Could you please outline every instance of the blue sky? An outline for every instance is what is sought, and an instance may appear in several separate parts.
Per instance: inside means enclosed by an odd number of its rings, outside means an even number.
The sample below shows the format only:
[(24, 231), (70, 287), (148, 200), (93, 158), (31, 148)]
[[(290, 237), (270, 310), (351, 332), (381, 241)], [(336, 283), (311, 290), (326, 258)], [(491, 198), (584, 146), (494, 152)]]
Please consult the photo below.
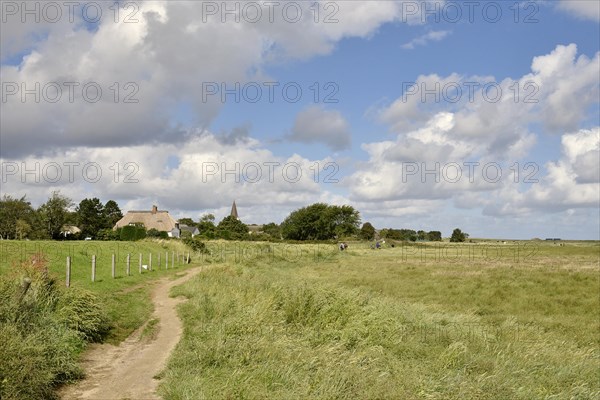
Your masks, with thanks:
[[(350, 1), (286, 2), (301, 8), (306, 18), (294, 24), (276, 12), (272, 24), (264, 18), (257, 23), (237, 22), (206, 14), (206, 5), (219, 8), (222, 2), (123, 2), (119, 21), (115, 21), (107, 2), (100, 23), (90, 25), (79, 10), (73, 23), (64, 18), (54, 23), (21, 20), (20, 11), (3, 6), (1, 64), (3, 97), (0, 130), (3, 194), (25, 195), (39, 205), (56, 189), (78, 201), (86, 196), (117, 200), (123, 209), (149, 209), (153, 203), (179, 217), (197, 218), (208, 211), (222, 219), (234, 198), (245, 223), (281, 222), (293, 209), (319, 201), (354, 206), (378, 228), (440, 229), (446, 236), (457, 226), (477, 237), (517, 238), (546, 237), (600, 239), (599, 199), (600, 139), (599, 102), (600, 1), (477, 2), (472, 22), (468, 20), (469, 7), (466, 2), (422, 1)], [(43, 92), (39, 103), (29, 94), (22, 102), (20, 88), (36, 85), (94, 82), (104, 90), (102, 100), (91, 105), (77, 89), (74, 101), (50, 102)], [(97, 163), (104, 176), (96, 183), (80, 174), (78, 179), (52, 181), (43, 175), (44, 166), (60, 164), (66, 176), (65, 163)], [(231, 94), (223, 104), (218, 95), (202, 95), (212, 82), (231, 88), (251, 84), (263, 88), (260, 102), (234, 101)], [(412, 81), (420, 88), (461, 87), (464, 95), (456, 102), (404, 94)], [(465, 82), (493, 85), (504, 89), (497, 102), (489, 101), (478, 88), (472, 102), (466, 100)], [(114, 165), (136, 164), (135, 183), (115, 179), (110, 168)], [(314, 22), (311, 8), (317, 3), (321, 10), (336, 10), (337, 23)], [(281, 87), (292, 82), (304, 90), (298, 102), (290, 103), (282, 97)], [(282, 174), (284, 165), (299, 165), (304, 174), (297, 182)], [(258, 164), (263, 175), (256, 183), (234, 177), (251, 170)], [(456, 183), (443, 174), (458, 165), (463, 167), (461, 180)], [(137, 103), (123, 103), (129, 83), (135, 84)], [(465, 162), (479, 163), (472, 183), (465, 175)], [(489, 165), (503, 172), (496, 182), (480, 169)], [(277, 82), (274, 101), (268, 101), (265, 82)], [(39, 164), (38, 183), (20, 170), (34, 167)], [(460, 9), (464, 16), (454, 23), (446, 13)], [(440, 173), (421, 176), (420, 169), (438, 166)], [(134, 9), (136, 23), (124, 23), (121, 18)], [(423, 18), (424, 9), (437, 6), (438, 14)], [(276, 180), (268, 181), (268, 165), (275, 165)], [(314, 180), (316, 165), (331, 167)], [(498, 6), (503, 16), (495, 23), (489, 21)], [(229, 174), (212, 173), (214, 166), (234, 171)], [(119, 102), (114, 102), (114, 82), (119, 88)], [(314, 83), (319, 86), (319, 102), (314, 100)], [(414, 165), (420, 168), (415, 175), (405, 173)], [(336, 182), (322, 182), (332, 172)], [(322, 102), (328, 93), (336, 102)], [(525, 102), (528, 93), (537, 103)]]

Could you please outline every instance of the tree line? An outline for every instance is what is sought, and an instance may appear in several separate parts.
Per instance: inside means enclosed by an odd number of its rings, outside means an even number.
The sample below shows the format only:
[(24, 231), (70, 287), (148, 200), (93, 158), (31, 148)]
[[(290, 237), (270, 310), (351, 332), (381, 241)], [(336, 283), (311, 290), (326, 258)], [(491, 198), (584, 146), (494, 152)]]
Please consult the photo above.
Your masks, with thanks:
[[(71, 199), (55, 190), (46, 202), (37, 208), (33, 207), (26, 197), (14, 198), (5, 194), (0, 201), (0, 236), (4, 239), (81, 239), (89, 237), (98, 240), (137, 240), (147, 237), (168, 238), (167, 232), (162, 232), (139, 225), (128, 226), (113, 230), (114, 225), (124, 216), (115, 200), (109, 200), (104, 204), (97, 198), (85, 198), (75, 205)], [(369, 221), (361, 225), (360, 213), (350, 205), (339, 206), (322, 203), (316, 203), (291, 212), (280, 224), (271, 222), (253, 230), (239, 219), (232, 216), (226, 216), (216, 225), (214, 214), (205, 214), (195, 221), (191, 218), (180, 218), (179, 224), (198, 228), (200, 239), (251, 240), (275, 240), (316, 241), (358, 238), (366, 240), (387, 239), (402, 241), (442, 241), (441, 231), (430, 231), (386, 228), (378, 232)], [(456, 228), (449, 241), (464, 242), (469, 235)], [(65, 233), (66, 226), (75, 226), (80, 229), (81, 233)], [(181, 237), (188, 240), (192, 233), (182, 229)]]
[(4, 195), (0, 201), (0, 236), (5, 239), (35, 239), (39, 240), (60, 239), (65, 237), (64, 227), (72, 225), (77, 227), (82, 231), (76, 237), (100, 237), (109, 233), (117, 221), (123, 216), (118, 205), (114, 200), (110, 200), (103, 204), (96, 198), (82, 200), (76, 207), (70, 198), (63, 195), (58, 191), (54, 191), (45, 203), (37, 208), (33, 207), (26, 197), (14, 198), (9, 195)]

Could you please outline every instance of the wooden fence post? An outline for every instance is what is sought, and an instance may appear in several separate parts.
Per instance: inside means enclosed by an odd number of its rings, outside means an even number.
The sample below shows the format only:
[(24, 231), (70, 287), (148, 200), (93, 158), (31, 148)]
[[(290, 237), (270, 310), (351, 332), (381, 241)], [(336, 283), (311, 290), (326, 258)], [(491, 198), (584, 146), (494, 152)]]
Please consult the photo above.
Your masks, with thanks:
[(148, 265), (149, 271), (152, 271), (152, 253), (149, 253), (149, 261)]
[(116, 267), (115, 263), (116, 259), (115, 260), (115, 255), (113, 252), (112, 257), (111, 264), (111, 268), (112, 278), (114, 279), (116, 275)]
[(127, 276), (130, 276), (130, 253), (127, 254), (126, 265), (126, 272)]
[(92, 276), (91, 278), (92, 282), (95, 282), (96, 272), (96, 255), (93, 255), (92, 258)]
[(69, 288), (70, 286), (71, 268), (71, 257), (69, 256), (67, 256), (66, 261), (66, 287)]
[(160, 270), (161, 262), (161, 254), (159, 251), (158, 256), (158, 267)]
[(169, 270), (168, 269), (169, 260), (168, 255), (168, 251), (166, 251), (165, 254), (165, 269)]
[(190, 253), (188, 250), (187, 255), (186, 264), (189, 264), (190, 262)]
[(30, 287), (32, 281), (31, 280), (29, 277), (26, 277), (22, 280), (21, 285), (21, 290), (18, 297), (18, 301), (20, 304)]
[(172, 264), (174, 268), (176, 267), (175, 260), (175, 253), (176, 252), (172, 251)]

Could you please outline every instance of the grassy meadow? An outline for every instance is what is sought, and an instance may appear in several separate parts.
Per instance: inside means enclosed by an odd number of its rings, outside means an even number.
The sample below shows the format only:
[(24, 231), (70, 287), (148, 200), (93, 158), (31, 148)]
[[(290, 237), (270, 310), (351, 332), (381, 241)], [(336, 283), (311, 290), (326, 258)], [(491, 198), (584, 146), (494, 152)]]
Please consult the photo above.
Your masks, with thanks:
[(209, 266), (201, 275), (174, 290), (172, 295), (184, 295), (190, 300), (179, 306), (185, 332), (161, 378), (160, 393), (167, 399), (257, 399), (261, 398), (312, 399), (594, 399), (600, 398), (599, 242), (506, 242), (489, 242), (481, 244), (452, 244), (446, 243), (385, 246), (375, 251), (364, 243), (350, 243), (350, 249), (341, 253), (334, 245), (257, 245), (253, 252), (244, 246), (227, 250), (224, 262)]
[[(372, 249), (370, 243), (354, 242), (342, 253), (335, 244), (318, 243), (308, 244), (207, 241), (207, 254), (192, 254), (191, 264), (172, 264), (172, 252), (188, 252), (179, 241), (144, 241), (136, 242), (0, 242), (0, 279), (6, 285), (0, 315), (0, 356), (6, 364), (0, 367), (0, 399), (51, 398), (54, 385), (81, 378), (76, 356), (85, 348), (84, 336), (108, 328), (101, 340), (117, 343), (148, 321), (152, 312), (150, 297), (153, 281), (201, 264), (206, 267), (202, 274), (173, 290), (172, 295), (190, 298), (178, 308), (184, 323), (184, 335), (161, 375), (160, 393), (166, 399), (239, 399), (595, 399), (600, 398), (600, 242), (484, 241), (477, 243), (386, 243), (381, 250)], [(42, 253), (49, 269), (51, 285), (44, 276), (20, 303), (17, 299), (19, 270), (34, 255)], [(72, 258), (71, 289), (64, 289), (66, 255)], [(148, 254), (153, 253), (153, 271), (138, 272), (139, 253), (148, 265)], [(149, 321), (141, 335), (152, 340), (154, 321)], [(96, 282), (91, 283), (91, 258), (97, 256)], [(111, 277), (111, 257), (116, 254), (117, 279)], [(130, 277), (125, 274), (126, 254), (131, 254)], [(37, 313), (31, 320), (23, 320), (24, 311)], [(169, 252), (169, 270), (165, 270), (165, 252)], [(77, 321), (76, 329), (65, 329)]]

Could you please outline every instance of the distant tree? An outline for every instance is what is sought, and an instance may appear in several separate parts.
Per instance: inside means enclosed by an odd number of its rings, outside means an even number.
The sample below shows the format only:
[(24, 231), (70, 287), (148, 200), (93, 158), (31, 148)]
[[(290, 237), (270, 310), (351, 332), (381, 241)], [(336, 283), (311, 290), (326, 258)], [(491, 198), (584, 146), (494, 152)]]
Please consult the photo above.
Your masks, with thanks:
[(293, 211), (283, 222), (281, 225), (282, 234), (285, 239), (298, 240), (326, 240), (338, 237), (352, 235), (357, 232), (360, 221), (359, 213), (352, 206), (338, 206), (328, 205), (324, 203), (315, 203), (315, 204)]
[(54, 191), (46, 203), (40, 206), (39, 211), (41, 215), (44, 226), (49, 236), (54, 239), (59, 239), (62, 227), (67, 221), (69, 209), (74, 205), (71, 199), (60, 194), (60, 191)]
[(190, 218), (186, 217), (187, 218), (182, 218), (177, 221), (181, 224), (182, 224), (193, 227), (197, 227), (197, 223), (192, 220), (194, 219)]
[(101, 229), (107, 228), (107, 226), (104, 209), (103, 205), (98, 198), (87, 199), (87, 198), (82, 200), (76, 208), (77, 218), (77, 225), (81, 230), (82, 236), (87, 237), (96, 237), (98, 233)]
[(360, 226), (360, 217), (358, 212), (352, 206), (346, 205), (341, 206), (329, 206), (327, 213), (327, 219), (329, 220), (330, 228), (338, 238), (355, 235), (358, 231), (358, 227)]
[(196, 225), (198, 228), (200, 236), (207, 238), (214, 238), (216, 235), (216, 227), (214, 223), (215, 218), (213, 214), (206, 214), (201, 217), (199, 221)]
[(423, 241), (427, 240), (427, 233), (425, 231), (421, 230), (420, 230), (418, 231), (417, 232), (417, 239), (421, 241)]
[(370, 222), (365, 222), (361, 228), (360, 236), (364, 239), (367, 240), (373, 240), (375, 236), (375, 229)]
[(460, 229), (456, 228), (453, 232), (450, 239), (450, 242), (465, 242), (468, 237), (468, 234), (462, 232)]
[(108, 200), (104, 206), (104, 228), (112, 229), (116, 224), (123, 216), (122, 212), (119, 207), (117, 203), (113, 200)]
[(389, 239), (405, 241), (416, 241), (418, 237), (417, 232), (413, 230), (409, 229), (393, 229), (383, 229), (380, 233), (381, 237)]
[(30, 233), (32, 229), (30, 224), (24, 220), (19, 218), (16, 222), (15, 227), (16, 236), (21, 240), (26, 237)]
[(281, 229), (279, 225), (273, 222), (272, 222), (263, 226), (262, 231), (266, 234), (275, 239), (280, 239), (281, 237)]
[(241, 240), (245, 239), (248, 235), (248, 227), (242, 222), (238, 219), (230, 215), (224, 218), (216, 227), (218, 237), (225, 239), (232, 240)]
[[(26, 238), (31, 231), (26, 229), (24, 223), (28, 224), (30, 229), (36, 221), (33, 208), (31, 206), (30, 202), (26, 200), (25, 195), (19, 199), (13, 198), (8, 195), (4, 195), (0, 202), (0, 237), (8, 239)], [(18, 220), (22, 222), (18, 226), (17, 224)]]
[(427, 234), (427, 240), (430, 241), (442, 241), (442, 236), (440, 231), (429, 231)]
[(213, 214), (209, 213), (208, 214), (204, 214), (200, 219), (200, 222), (210, 222), (214, 223), (215, 219), (215, 217)]

